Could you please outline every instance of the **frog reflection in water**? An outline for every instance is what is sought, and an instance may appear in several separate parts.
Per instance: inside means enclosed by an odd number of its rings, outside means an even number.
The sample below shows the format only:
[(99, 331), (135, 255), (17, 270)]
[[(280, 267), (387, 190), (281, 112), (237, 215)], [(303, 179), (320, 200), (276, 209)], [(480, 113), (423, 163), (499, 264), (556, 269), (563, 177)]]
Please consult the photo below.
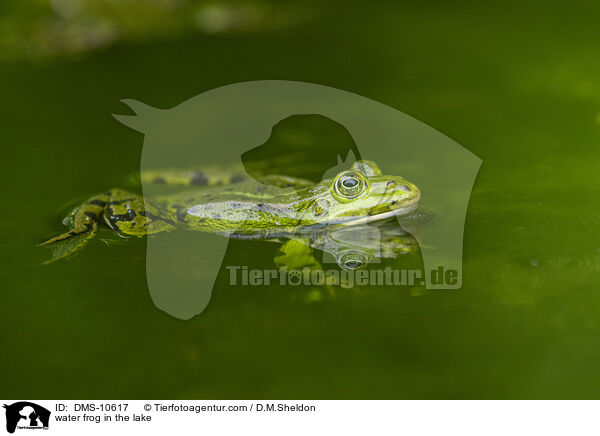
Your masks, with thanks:
[[(299, 178), (282, 175), (268, 175), (254, 179), (247, 176), (242, 166), (226, 169), (213, 167), (201, 170), (180, 170), (146, 171), (141, 174), (142, 183), (159, 184), (182, 187), (179, 192), (148, 198), (146, 202), (143, 197), (120, 189), (114, 189), (90, 198), (74, 210), (64, 221), (70, 230), (43, 243), (54, 248), (52, 261), (68, 256), (83, 247), (96, 233), (98, 225), (103, 221), (121, 237), (141, 237), (179, 229), (214, 233), (237, 238), (300, 241), (305, 245), (327, 251), (334, 255), (342, 267), (353, 269), (364, 265), (380, 247), (373, 247), (373, 241), (362, 245), (363, 254), (353, 256), (344, 252), (344, 247), (360, 247), (361, 243), (349, 242), (347, 235), (364, 231), (368, 222), (384, 220), (392, 216), (408, 215), (418, 207), (420, 192), (416, 185), (398, 176), (384, 175), (373, 161), (361, 160), (354, 163), (350, 169), (318, 183)], [(395, 246), (401, 253), (409, 247), (416, 249), (415, 241), (407, 234), (396, 234), (380, 239), (381, 253)], [(294, 256), (288, 246), (289, 260)]]
[(354, 270), (364, 267), (372, 262), (378, 262), (382, 259), (396, 258), (402, 255), (416, 252), (419, 248), (417, 240), (403, 229), (393, 217), (371, 224), (325, 228), (314, 232), (293, 235), (285, 239), (277, 239), (284, 244), (280, 250), (282, 254), (275, 258), (276, 266), (294, 269), (323, 269), (313, 254), (311, 248), (320, 250), (325, 253), (343, 269), (348, 270)]

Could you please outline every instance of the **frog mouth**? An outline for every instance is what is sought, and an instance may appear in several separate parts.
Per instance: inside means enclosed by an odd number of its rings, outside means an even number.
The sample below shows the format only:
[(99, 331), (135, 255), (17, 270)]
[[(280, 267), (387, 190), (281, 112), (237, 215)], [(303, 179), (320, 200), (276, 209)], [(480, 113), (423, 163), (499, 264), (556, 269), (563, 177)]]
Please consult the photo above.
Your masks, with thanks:
[(420, 193), (416, 193), (418, 194), (409, 199), (402, 199), (403, 205), (399, 206), (398, 204), (400, 199), (392, 200), (394, 201), (385, 202), (375, 206), (369, 210), (369, 216), (378, 217), (382, 215), (386, 215), (386, 217), (397, 215), (402, 215), (413, 211), (418, 205), (420, 198)]
[(398, 216), (407, 214), (417, 209), (418, 205), (418, 201), (414, 203), (406, 206), (383, 212), (371, 214), (366, 216), (358, 217), (340, 223), (340, 225), (345, 226), (353, 226), (382, 220), (387, 219), (394, 216)]

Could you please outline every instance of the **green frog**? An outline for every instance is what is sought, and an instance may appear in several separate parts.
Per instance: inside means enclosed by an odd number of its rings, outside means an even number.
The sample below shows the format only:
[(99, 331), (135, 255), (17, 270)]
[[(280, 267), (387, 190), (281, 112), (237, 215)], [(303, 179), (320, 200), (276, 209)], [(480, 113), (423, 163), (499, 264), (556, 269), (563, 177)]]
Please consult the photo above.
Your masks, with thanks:
[(323, 234), (322, 229), (353, 227), (388, 218), (395, 215), (408, 215), (418, 207), (420, 192), (416, 185), (398, 176), (384, 175), (374, 161), (358, 160), (350, 169), (316, 183), (304, 179), (282, 175), (267, 175), (253, 179), (247, 175), (242, 166), (225, 168), (207, 167), (200, 170), (167, 170), (145, 171), (140, 175), (143, 186), (160, 185), (178, 187), (178, 191), (146, 198), (121, 189), (115, 189), (93, 196), (74, 209), (63, 222), (68, 226), (68, 231), (41, 244), (58, 247), (53, 251), (52, 261), (68, 256), (81, 248), (95, 235), (102, 221), (121, 237), (140, 237), (181, 229), (215, 233), (230, 237), (270, 239), (295, 236), (315, 241), (315, 234)]

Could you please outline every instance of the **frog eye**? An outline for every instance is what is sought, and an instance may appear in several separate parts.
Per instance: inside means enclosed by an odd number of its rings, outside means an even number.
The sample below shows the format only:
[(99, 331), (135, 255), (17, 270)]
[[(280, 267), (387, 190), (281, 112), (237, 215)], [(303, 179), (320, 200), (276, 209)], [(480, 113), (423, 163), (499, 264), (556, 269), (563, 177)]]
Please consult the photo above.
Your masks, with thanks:
[(343, 269), (348, 270), (355, 270), (360, 268), (367, 264), (368, 260), (365, 255), (360, 253), (356, 253), (352, 252), (353, 253), (347, 253), (341, 256), (341, 257), (338, 261), (338, 263)]
[(358, 269), (359, 268), (363, 265), (361, 261), (359, 260), (348, 260), (344, 263), (344, 267), (350, 270)]
[(358, 174), (354, 173), (345, 173), (339, 177), (336, 183), (335, 187), (338, 194), (346, 198), (352, 199), (357, 197), (363, 192), (365, 188), (365, 184), (362, 178)]

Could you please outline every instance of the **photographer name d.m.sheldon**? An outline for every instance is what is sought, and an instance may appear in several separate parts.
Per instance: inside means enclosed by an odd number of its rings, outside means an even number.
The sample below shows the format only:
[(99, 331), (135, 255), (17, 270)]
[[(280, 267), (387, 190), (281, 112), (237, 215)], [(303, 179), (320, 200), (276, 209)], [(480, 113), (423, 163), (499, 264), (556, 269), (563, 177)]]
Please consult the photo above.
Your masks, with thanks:
[(316, 412), (316, 406), (312, 405), (298, 404), (272, 403), (265, 403), (267, 404), (260, 403), (256, 403), (255, 411), (260, 412)]

